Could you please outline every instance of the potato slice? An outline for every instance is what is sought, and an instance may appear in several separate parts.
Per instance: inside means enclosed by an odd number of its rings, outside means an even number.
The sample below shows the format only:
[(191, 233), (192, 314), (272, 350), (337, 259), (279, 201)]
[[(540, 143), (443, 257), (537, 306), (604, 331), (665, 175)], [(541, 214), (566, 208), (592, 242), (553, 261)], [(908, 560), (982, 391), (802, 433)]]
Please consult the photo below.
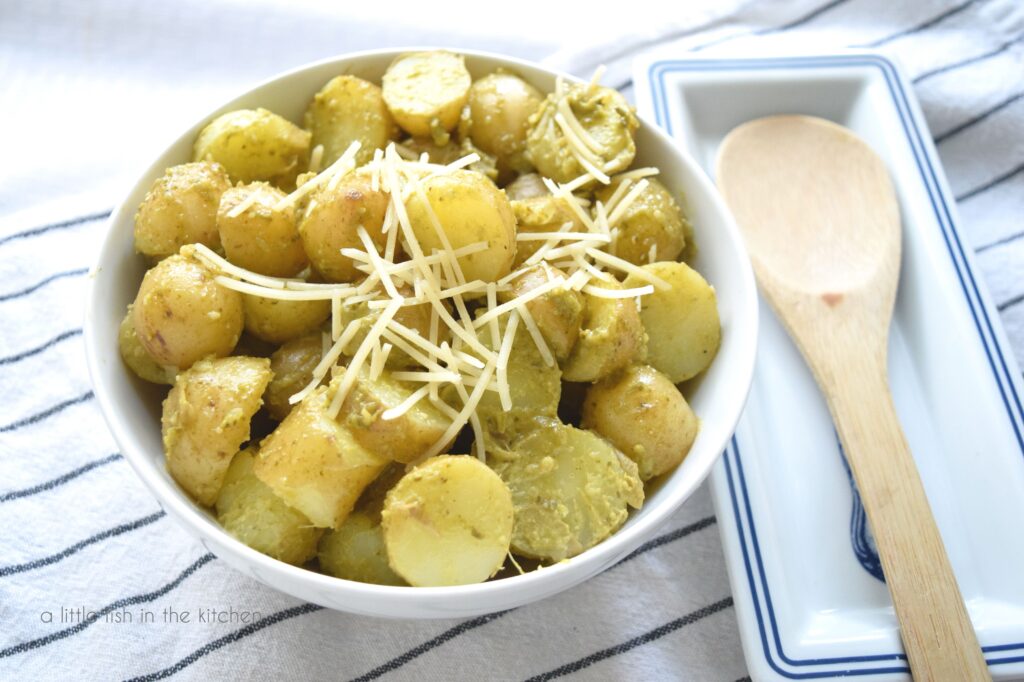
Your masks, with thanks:
[(325, 412), (337, 386), (336, 382), (329, 387), (320, 387), (299, 404), (261, 444), (259, 457), (254, 466), (255, 475), (288, 504), (306, 515), (315, 526), (337, 528), (343, 523), (366, 486), (376, 478), (388, 463), (387, 459), (365, 449), (356, 442), (349, 430)]
[(450, 245), (454, 249), (482, 242), (487, 243), (487, 249), (458, 257), (458, 262), (467, 281), (480, 280), (487, 282), (496, 281), (510, 272), (516, 249), (516, 222), (506, 195), (484, 176), (474, 171), (459, 170), (432, 176), (420, 183), (423, 193), (413, 194), (407, 202), (407, 210), (412, 229), (424, 252), (429, 254), (432, 249), (444, 250), (444, 245), (438, 228), (445, 234)]
[(214, 282), (215, 273), (188, 255), (193, 247), (185, 246), (181, 254), (166, 258), (145, 274), (132, 308), (132, 322), (139, 340), (151, 357), (160, 364), (186, 369), (198, 360), (211, 355), (221, 357), (228, 355), (235, 347), (243, 328), (242, 294)]
[(257, 452), (256, 447), (250, 447), (236, 454), (232, 460), (216, 502), (217, 520), (228, 533), (255, 550), (290, 564), (301, 565), (315, 555), (322, 530), (314, 527), (306, 517), (286, 504), (255, 476), (253, 468)]
[(328, 531), (321, 540), (318, 551), (320, 567), (324, 572), (339, 578), (373, 584), (386, 585), (406, 585), (405, 581), (394, 572), (389, 565), (385, 546), (383, 530), (379, 518), (375, 520), (370, 514), (360, 511), (353, 511), (337, 531)]
[(431, 136), (437, 144), (445, 144), (448, 140), (447, 133), (456, 127), (463, 107), (467, 102), (471, 81), (462, 56), (443, 51), (432, 51), (405, 54), (398, 57), (388, 68), (382, 79), (383, 98), (398, 124), (411, 135), (421, 137)]
[(444, 435), (452, 421), (425, 398), (420, 400), (403, 414), (392, 419), (384, 419), (385, 410), (398, 407), (418, 389), (418, 385), (395, 380), (390, 371), (385, 370), (375, 379), (371, 379), (368, 365), (364, 365), (359, 372), (357, 381), (343, 403), (340, 418), (360, 445), (370, 451), (395, 461), (407, 463), (419, 458)]
[(492, 463), (511, 491), (515, 514), (515, 524), (511, 545), (514, 553), (549, 561), (559, 561), (577, 555), (608, 537), (624, 523), (628, 515), (628, 505), (638, 509), (644, 500), (643, 488), (634, 463), (596, 434), (569, 426), (547, 417), (536, 417), (533, 428), (517, 441), (508, 456)]
[(645, 481), (671, 470), (681, 463), (690, 450), (699, 430), (699, 420), (675, 385), (662, 373), (647, 365), (636, 365), (594, 384), (588, 391), (583, 405), (582, 426), (597, 431), (637, 464), (640, 478)]
[[(580, 336), (563, 367), (564, 378), (568, 381), (581, 382), (593, 382), (645, 357), (647, 340), (634, 299), (605, 298), (585, 293), (586, 307)], [(621, 289), (625, 286), (613, 281), (603, 282), (594, 279), (592, 286), (611, 289)]]
[(341, 75), (332, 79), (314, 96), (305, 114), (305, 126), (312, 133), (311, 147), (324, 146), (321, 168), (325, 168), (339, 159), (353, 141), (362, 143), (355, 159), (357, 165), (364, 165), (372, 159), (375, 150), (385, 148), (388, 142), (397, 136), (397, 127), (384, 101), (380, 86), (352, 75)]
[(220, 249), (220, 240), (216, 223), (218, 208), (222, 195), (231, 185), (226, 171), (220, 164), (205, 161), (171, 166), (154, 183), (141, 204), (135, 217), (134, 232), (134, 249), (156, 261), (177, 253), (186, 244), (201, 243), (213, 249)]
[(388, 494), (382, 515), (385, 544), (391, 568), (413, 586), (443, 586), (484, 582), (500, 569), (508, 552), (513, 526), (512, 498), (507, 487), (496, 474), (476, 458), (457, 455), (444, 455), (429, 459), (404, 476)]
[(269, 359), (235, 356), (229, 358), (201, 360), (177, 377), (174, 385), (164, 402), (161, 422), (162, 438), (169, 472), (182, 487), (202, 504), (208, 506), (214, 504), (232, 458), (241, 444), (249, 438), (250, 421), (262, 403), (261, 396), (271, 378)]
[(233, 180), (239, 182), (267, 181), (285, 188), (293, 187), (296, 177), (308, 164), (311, 134), (266, 108), (237, 110), (220, 115), (203, 128), (195, 140), (193, 154), (193, 161), (213, 161), (221, 164)]
[[(656, 289), (653, 294), (642, 297), (640, 317), (648, 336), (647, 363), (666, 375), (674, 384), (690, 379), (706, 369), (715, 357), (721, 341), (721, 330), (715, 291), (700, 274), (684, 263), (660, 262), (643, 266), (644, 270), (666, 281), (671, 286), (669, 290)], [(639, 287), (647, 283), (635, 275), (629, 275), (624, 282), (625, 287)]]

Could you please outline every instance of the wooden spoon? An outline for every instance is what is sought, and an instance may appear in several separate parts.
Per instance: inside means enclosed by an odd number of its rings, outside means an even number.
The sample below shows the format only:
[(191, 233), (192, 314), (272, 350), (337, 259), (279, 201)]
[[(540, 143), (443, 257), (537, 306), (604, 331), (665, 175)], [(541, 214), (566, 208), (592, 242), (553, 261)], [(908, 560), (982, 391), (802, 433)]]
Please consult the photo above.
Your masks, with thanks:
[(794, 339), (825, 395), (872, 528), (913, 675), (918, 680), (991, 680), (894, 408), (887, 380), (887, 341), (900, 267), (901, 235), (899, 207), (886, 167), (874, 152), (849, 130), (825, 120), (804, 116), (774, 116), (746, 123), (733, 130), (722, 143), (717, 160), (717, 182), (744, 235), (761, 290)]

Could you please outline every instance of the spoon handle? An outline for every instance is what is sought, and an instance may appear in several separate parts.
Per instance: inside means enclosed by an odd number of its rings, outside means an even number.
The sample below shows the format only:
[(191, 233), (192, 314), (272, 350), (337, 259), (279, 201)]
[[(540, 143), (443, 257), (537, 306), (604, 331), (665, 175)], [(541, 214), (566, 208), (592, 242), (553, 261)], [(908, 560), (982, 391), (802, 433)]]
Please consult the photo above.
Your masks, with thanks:
[(990, 674), (965, 607), (906, 440), (899, 423), (889, 389), (884, 356), (873, 361), (857, 363), (851, 356), (830, 364), (832, 371), (817, 371), (867, 513), (900, 626), (902, 640), (915, 680), (991, 680)]

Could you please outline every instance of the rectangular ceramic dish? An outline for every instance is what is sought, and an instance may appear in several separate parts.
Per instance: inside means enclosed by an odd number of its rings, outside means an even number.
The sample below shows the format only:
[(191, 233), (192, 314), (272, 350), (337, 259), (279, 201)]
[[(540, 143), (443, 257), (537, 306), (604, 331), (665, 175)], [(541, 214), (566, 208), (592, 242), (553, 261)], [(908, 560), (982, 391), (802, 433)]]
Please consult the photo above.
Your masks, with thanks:
[[(901, 277), (890, 339), (890, 375), (895, 403), (992, 674), (997, 679), (1024, 677), (1024, 422), (1021, 375), (995, 312), (957, 227), (955, 206), (914, 93), (900, 69), (880, 54), (853, 52), (833, 55), (745, 59), (649, 58), (636, 62), (634, 79), (639, 110), (680, 140), (712, 176), (718, 144), (733, 127), (756, 117), (784, 113), (813, 114), (849, 127), (873, 147), (890, 169), (901, 205), (904, 238)], [(865, 517), (847, 471), (824, 400), (794, 345), (763, 300), (757, 364), (748, 405), (730, 446), (712, 473), (712, 486), (746, 659), (754, 679), (822, 679), (859, 675), (874, 680), (910, 679), (895, 620)]]

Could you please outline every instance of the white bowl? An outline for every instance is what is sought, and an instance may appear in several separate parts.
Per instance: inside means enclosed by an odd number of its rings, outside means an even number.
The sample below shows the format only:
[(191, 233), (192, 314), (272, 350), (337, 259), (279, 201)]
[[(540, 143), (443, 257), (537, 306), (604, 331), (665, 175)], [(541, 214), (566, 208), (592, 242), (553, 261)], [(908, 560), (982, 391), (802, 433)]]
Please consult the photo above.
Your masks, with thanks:
[[(167, 512), (210, 551), (241, 572), (293, 596), (331, 608), (367, 615), (407, 618), (465, 617), (512, 608), (563, 591), (614, 564), (651, 536), (703, 481), (731, 436), (748, 394), (754, 361), (758, 320), (754, 279), (740, 234), (721, 198), (698, 164), (662, 131), (643, 119), (637, 137), (637, 164), (658, 166), (664, 184), (677, 195), (684, 192), (696, 233), (699, 255), (693, 264), (716, 289), (723, 331), (721, 350), (708, 372), (689, 387), (689, 400), (703, 425), (686, 461), (648, 491), (648, 500), (615, 535), (575, 558), (525, 575), (474, 585), (432, 588), (388, 587), (341, 580), (280, 562), (245, 546), (223, 530), (211, 514), (193, 502), (172, 479), (165, 468), (159, 426), (161, 390), (134, 377), (119, 358), (117, 332), (127, 305), (133, 300), (147, 265), (133, 250), (133, 216), (150, 186), (169, 166), (189, 161), (197, 132), (214, 116), (234, 109), (263, 107), (299, 123), (310, 98), (331, 78), (345, 72), (377, 82), (396, 55), (409, 50), (384, 50), (352, 54), (302, 67), (272, 79), (236, 97), (191, 126), (166, 149), (140, 177), (114, 213), (92, 278), (84, 325), (87, 360), (96, 396), (110, 428), (124, 455)], [(500, 67), (511, 69), (546, 93), (553, 90), (558, 73), (532, 63), (485, 53), (461, 51), (474, 78)]]

